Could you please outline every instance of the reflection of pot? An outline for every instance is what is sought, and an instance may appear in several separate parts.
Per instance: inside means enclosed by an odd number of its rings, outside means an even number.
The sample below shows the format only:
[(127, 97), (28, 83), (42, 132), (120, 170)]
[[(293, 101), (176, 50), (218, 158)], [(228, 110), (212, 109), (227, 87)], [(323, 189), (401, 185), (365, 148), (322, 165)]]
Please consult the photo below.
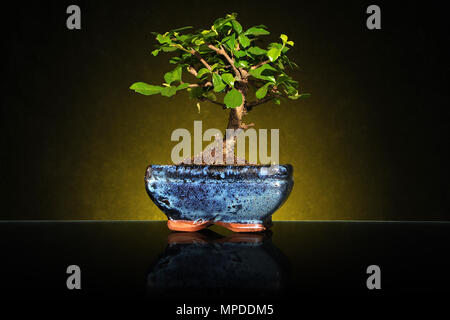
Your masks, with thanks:
[(192, 293), (203, 293), (207, 292), (226, 293), (227, 289), (251, 291), (256, 289), (257, 295), (280, 290), (286, 285), (287, 258), (272, 244), (270, 232), (262, 233), (246, 233), (233, 234), (228, 237), (224, 237), (207, 229), (193, 233), (173, 233), (169, 235), (167, 248), (151, 268), (147, 278), (147, 290), (150, 295), (157, 295), (164, 294), (173, 295), (182, 294), (183, 288)]
[(146, 189), (151, 199), (168, 217), (168, 227), (173, 230), (180, 231), (196, 231), (204, 228), (212, 224), (218, 224), (224, 226), (233, 231), (243, 232), (262, 231), (271, 226), (271, 215), (280, 207), (290, 194), (293, 186), (293, 169), (291, 165), (268, 166), (217, 166), (195, 165), (153, 165), (148, 167), (145, 179)]

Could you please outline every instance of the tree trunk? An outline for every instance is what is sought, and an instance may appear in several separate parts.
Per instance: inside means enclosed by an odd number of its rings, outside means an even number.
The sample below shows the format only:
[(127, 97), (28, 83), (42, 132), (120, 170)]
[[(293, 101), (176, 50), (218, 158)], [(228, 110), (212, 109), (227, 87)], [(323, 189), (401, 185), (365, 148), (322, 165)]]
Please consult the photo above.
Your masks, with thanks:
[[(242, 95), (242, 104), (239, 106), (230, 110), (228, 123), (227, 128), (234, 130), (233, 134), (227, 139), (226, 131), (223, 137), (222, 149), (223, 155), (223, 164), (227, 164), (227, 154), (232, 155), (234, 165), (238, 164), (238, 160), (234, 153), (235, 146), (237, 141), (236, 136), (243, 130), (247, 129), (247, 125), (242, 122), (243, 118), (247, 111), (245, 106), (246, 104), (246, 97), (248, 89), (248, 83), (246, 79), (237, 83), (236, 88)], [(205, 152), (210, 152), (210, 150), (203, 150), (200, 155), (203, 160)], [(247, 164), (247, 161), (244, 159), (240, 159), (242, 163)], [(193, 163), (195, 156), (191, 158), (191, 163)]]
[[(230, 110), (228, 124), (226, 129), (231, 129), (235, 131), (233, 135), (227, 139), (227, 134), (224, 135), (223, 143), (223, 147), (224, 163), (226, 158), (227, 153), (233, 154), (233, 161), (236, 165), (238, 162), (237, 156), (235, 156), (234, 151), (237, 139), (236, 137), (238, 133), (236, 130), (245, 130), (247, 127), (242, 120), (247, 111), (245, 106), (246, 102), (246, 96), (248, 89), (248, 81), (244, 80), (239, 82), (237, 86), (238, 91), (242, 94), (242, 104), (239, 106)], [(245, 159), (242, 159), (241, 163), (242, 162), (246, 163)]]
[(241, 128), (246, 129), (243, 126), (242, 119), (246, 112), (245, 106), (246, 102), (246, 97), (248, 89), (248, 84), (247, 79), (237, 83), (237, 90), (241, 93), (242, 97), (242, 104), (239, 106), (235, 108), (230, 110), (229, 119), (227, 129), (233, 129), (235, 130)]
[(240, 106), (230, 110), (228, 123), (227, 128), (228, 129), (232, 129), (236, 130), (240, 128), (241, 128), (243, 115), (244, 115), (244, 106), (243, 104)]

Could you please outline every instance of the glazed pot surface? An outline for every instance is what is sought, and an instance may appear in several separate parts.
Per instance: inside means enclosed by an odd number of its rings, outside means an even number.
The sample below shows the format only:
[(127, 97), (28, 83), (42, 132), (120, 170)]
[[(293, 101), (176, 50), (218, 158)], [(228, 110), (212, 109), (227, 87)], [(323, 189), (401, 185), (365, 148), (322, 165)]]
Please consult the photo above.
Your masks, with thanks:
[(151, 199), (167, 216), (169, 220), (168, 225), (172, 230), (191, 231), (196, 231), (212, 224), (220, 224), (234, 231), (262, 231), (271, 225), (271, 215), (282, 205), (289, 195), (293, 186), (293, 169), (291, 165), (270, 166), (266, 165), (257, 166), (253, 165), (238, 166), (230, 165), (217, 166), (199, 165), (152, 165), (147, 168), (145, 180), (146, 189)]

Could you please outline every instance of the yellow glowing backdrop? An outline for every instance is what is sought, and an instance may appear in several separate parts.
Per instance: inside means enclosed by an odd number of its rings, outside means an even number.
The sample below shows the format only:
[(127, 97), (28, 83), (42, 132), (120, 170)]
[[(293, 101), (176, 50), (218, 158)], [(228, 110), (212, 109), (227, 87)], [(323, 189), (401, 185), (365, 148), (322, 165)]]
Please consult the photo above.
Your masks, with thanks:
[[(294, 165), (295, 186), (288, 200), (274, 216), (274, 220), (333, 219), (382, 219), (417, 218), (419, 214), (398, 213), (397, 208), (415, 198), (417, 210), (427, 205), (427, 177), (423, 170), (415, 170), (415, 176), (405, 172), (399, 179), (397, 170), (410, 162), (408, 152), (419, 148), (422, 154), (427, 152), (427, 141), (409, 135), (421, 114), (405, 119), (393, 111), (412, 106), (422, 99), (419, 92), (412, 98), (410, 90), (416, 90), (415, 84), (409, 84), (401, 41), (416, 41), (392, 32), (369, 33), (365, 27), (360, 5), (349, 6), (345, 19), (340, 19), (338, 3), (334, 7), (308, 3), (295, 12), (276, 5), (270, 10), (257, 10), (259, 2), (227, 2), (204, 5), (200, 2), (183, 2), (176, 6), (166, 3), (139, 2), (114, 4), (107, 1), (101, 4), (90, 2), (82, 5), (83, 26), (81, 31), (67, 31), (63, 17), (43, 21), (26, 16), (21, 18), (10, 38), (10, 69), (14, 70), (17, 92), (11, 93), (9, 121), (15, 125), (8, 137), (25, 152), (12, 151), (11, 157), (23, 171), (13, 179), (17, 185), (11, 187), (11, 198), (22, 207), (22, 211), (5, 213), (9, 219), (166, 219), (145, 193), (144, 174), (148, 164), (169, 164), (171, 150), (175, 143), (170, 141), (171, 132), (178, 127), (193, 130), (193, 120), (203, 120), (203, 128), (225, 128), (228, 114), (215, 105), (202, 102), (200, 114), (184, 92), (170, 99), (159, 96), (144, 97), (129, 90), (129, 85), (136, 81), (160, 84), (164, 74), (172, 68), (164, 54), (154, 57), (150, 54), (154, 40), (150, 31), (163, 31), (182, 26), (209, 27), (215, 18), (236, 11), (244, 28), (265, 23), (276, 40), (281, 32), (287, 34), (296, 44), (289, 56), (301, 66), (291, 74), (299, 80), (302, 90), (313, 94), (309, 99), (293, 101), (276, 106), (268, 104), (256, 107), (246, 118), (247, 123), (254, 122), (257, 128), (280, 128), (280, 162)], [(419, 189), (413, 189), (411, 180), (399, 181), (412, 176), (420, 180)], [(406, 192), (395, 206), (392, 202), (399, 190)], [(439, 210), (430, 211), (428, 218), (439, 217)], [(62, 4), (51, 12), (65, 12)], [(394, 123), (402, 123), (401, 130), (396, 131)], [(385, 144), (395, 138), (396, 146)], [(33, 23), (38, 23), (38, 28), (31, 28)]]
[[(188, 128), (192, 133), (194, 120), (203, 120), (203, 128), (225, 128), (229, 113), (212, 104), (202, 103), (200, 114), (194, 101), (190, 101), (184, 92), (170, 99), (159, 96), (143, 97), (127, 89), (135, 81), (145, 81), (149, 83), (161, 83), (163, 74), (174, 67), (167, 62), (167, 55), (151, 56), (152, 44), (151, 30), (189, 24), (189, 19), (167, 23), (160, 27), (152, 24), (150, 17), (147, 22), (140, 20), (139, 32), (132, 32), (132, 36), (118, 34), (114, 41), (117, 47), (109, 48), (98, 64), (92, 63), (93, 68), (89, 70), (88, 91), (83, 87), (83, 93), (73, 102), (75, 113), (71, 120), (76, 125), (71, 130), (89, 132), (82, 140), (82, 144), (76, 154), (76, 164), (61, 167), (60, 175), (76, 169), (76, 174), (68, 183), (73, 186), (69, 196), (65, 194), (59, 198), (57, 212), (62, 212), (69, 206), (75, 217), (94, 219), (164, 219), (165, 217), (150, 200), (145, 191), (143, 177), (147, 164), (170, 164), (171, 149), (176, 143), (170, 141), (171, 132), (177, 128)], [(295, 186), (289, 200), (274, 216), (274, 220), (322, 219), (382, 218), (386, 201), (383, 195), (383, 180), (388, 169), (374, 156), (377, 151), (372, 142), (370, 123), (365, 112), (369, 102), (361, 97), (358, 89), (361, 85), (354, 76), (356, 70), (349, 70), (350, 66), (336, 62), (337, 48), (315, 47), (309, 33), (311, 26), (292, 30), (282, 20), (280, 14), (280, 21), (268, 23), (275, 36), (284, 31), (296, 39), (297, 46), (292, 51), (293, 58), (302, 68), (295, 73), (304, 91), (312, 94), (311, 99), (292, 101), (278, 106), (267, 104), (255, 108), (246, 118), (248, 123), (254, 122), (257, 128), (280, 128), (280, 162), (294, 165)], [(241, 22), (247, 26), (265, 22), (264, 17), (254, 17), (250, 14), (241, 14)], [(206, 25), (211, 24), (209, 17), (201, 20)], [(54, 170), (53, 164), (49, 163), (48, 171)], [(78, 92), (82, 88), (72, 88)]]

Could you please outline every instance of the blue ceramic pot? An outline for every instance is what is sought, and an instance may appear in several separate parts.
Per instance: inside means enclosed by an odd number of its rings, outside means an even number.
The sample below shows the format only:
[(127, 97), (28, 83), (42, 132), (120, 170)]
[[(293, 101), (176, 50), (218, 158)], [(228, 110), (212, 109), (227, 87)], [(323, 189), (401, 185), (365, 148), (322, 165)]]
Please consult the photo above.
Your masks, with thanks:
[(282, 205), (289, 195), (293, 186), (293, 169), (291, 165), (270, 166), (266, 165), (257, 166), (253, 165), (236, 166), (230, 165), (213, 166), (203, 165), (152, 165), (147, 168), (145, 179), (146, 189), (151, 199), (168, 217), (168, 226), (171, 230), (184, 231), (196, 231), (213, 224), (219, 224), (231, 230), (240, 232), (261, 231), (271, 226), (271, 215)]

